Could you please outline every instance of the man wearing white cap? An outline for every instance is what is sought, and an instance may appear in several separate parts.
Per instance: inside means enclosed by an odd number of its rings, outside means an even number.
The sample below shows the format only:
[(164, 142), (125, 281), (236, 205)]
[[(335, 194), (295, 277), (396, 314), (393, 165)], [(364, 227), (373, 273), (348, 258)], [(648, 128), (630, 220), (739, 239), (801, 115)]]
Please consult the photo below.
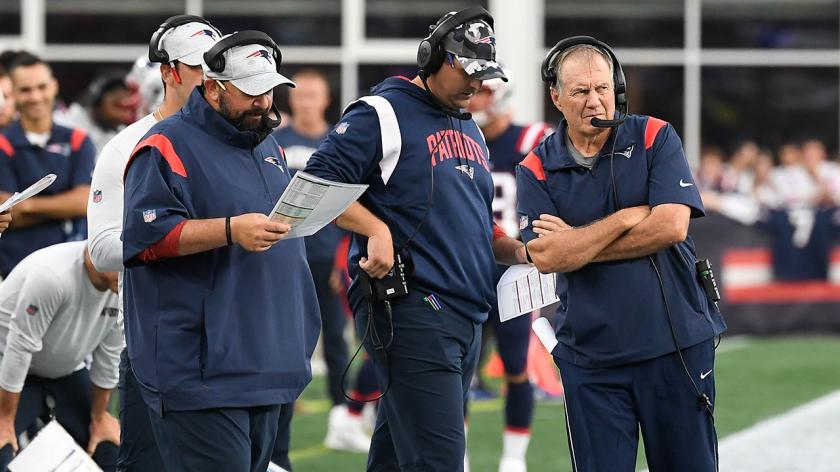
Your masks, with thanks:
[(145, 404), (149, 405), (154, 434), (167, 471), (266, 471), (273, 447), (281, 405), (294, 401), (311, 379), (310, 362), (320, 327), (317, 301), (302, 238), (284, 240), (290, 226), (268, 220), (267, 215), (291, 179), (282, 150), (268, 134), (280, 121), (272, 118), (274, 86), (294, 84), (277, 71), (281, 60), (278, 46), (262, 32), (244, 31), (223, 38), (204, 54), (205, 78), (202, 88), (194, 90), (182, 110), (152, 127), (132, 153), (125, 170), (125, 192), (123, 246), (126, 331), (129, 358)]
[[(221, 36), (220, 32), (205, 19), (191, 15), (178, 15), (167, 19), (152, 36), (149, 46), (149, 63), (160, 63), (156, 81), (164, 83), (164, 102), (149, 110), (149, 114), (122, 131), (103, 147), (94, 170), (88, 202), (89, 253), (94, 266), (101, 271), (120, 271), (120, 292), (122, 292), (122, 253), (123, 195), (123, 172), (132, 150), (154, 124), (173, 114), (183, 106), (192, 91), (203, 79), (202, 56)], [(119, 469), (125, 472), (163, 470), (163, 464), (151, 430), (147, 408), (141, 396), (125, 349), (120, 357), (120, 420), (122, 441), (118, 461)]]

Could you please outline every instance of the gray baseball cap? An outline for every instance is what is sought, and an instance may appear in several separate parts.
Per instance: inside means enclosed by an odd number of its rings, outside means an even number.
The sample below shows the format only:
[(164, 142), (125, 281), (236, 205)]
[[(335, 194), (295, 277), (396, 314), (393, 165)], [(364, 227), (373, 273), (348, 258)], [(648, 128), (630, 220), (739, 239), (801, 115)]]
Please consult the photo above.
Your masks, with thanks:
[(247, 95), (256, 96), (264, 94), (280, 85), (286, 85), (290, 87), (295, 87), (294, 82), (277, 72), (277, 65), (272, 51), (261, 44), (248, 44), (240, 46), (235, 46), (224, 52), (225, 66), (221, 72), (214, 72), (204, 63), (204, 73), (206, 78), (231, 82), (237, 88)]
[(501, 67), (496, 61), (496, 40), (492, 29), (488, 23), (482, 20), (473, 20), (455, 28), (452, 32), (445, 36), (443, 42), (443, 49), (455, 56), (466, 72), (472, 79), (485, 80), (497, 78), (508, 81)]

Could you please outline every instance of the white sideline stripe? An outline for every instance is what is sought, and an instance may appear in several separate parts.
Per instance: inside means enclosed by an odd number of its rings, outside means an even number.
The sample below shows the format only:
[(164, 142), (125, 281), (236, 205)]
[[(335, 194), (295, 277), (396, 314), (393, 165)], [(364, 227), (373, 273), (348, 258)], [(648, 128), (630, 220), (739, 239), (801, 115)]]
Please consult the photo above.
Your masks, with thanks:
[(832, 393), (780, 415), (763, 421), (745, 430), (732, 434), (720, 443), (721, 471), (777, 472), (822, 472), (837, 471), (840, 463), (840, 450), (837, 446), (840, 442), (840, 390)]
[(840, 463), (840, 450), (837, 446), (840, 442), (840, 389), (827, 395), (777, 416), (764, 420), (748, 428), (730, 435), (720, 442), (720, 472), (836, 472)]

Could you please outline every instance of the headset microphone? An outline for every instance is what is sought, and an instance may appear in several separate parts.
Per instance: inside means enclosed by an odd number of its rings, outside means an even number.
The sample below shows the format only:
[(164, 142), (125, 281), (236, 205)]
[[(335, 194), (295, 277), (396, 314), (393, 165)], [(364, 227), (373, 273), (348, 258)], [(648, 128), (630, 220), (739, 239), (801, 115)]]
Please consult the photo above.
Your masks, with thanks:
[(626, 119), (627, 115), (623, 114), (617, 119), (605, 120), (595, 117), (592, 118), (591, 121), (592, 126), (600, 128), (613, 128), (617, 127), (623, 123)]

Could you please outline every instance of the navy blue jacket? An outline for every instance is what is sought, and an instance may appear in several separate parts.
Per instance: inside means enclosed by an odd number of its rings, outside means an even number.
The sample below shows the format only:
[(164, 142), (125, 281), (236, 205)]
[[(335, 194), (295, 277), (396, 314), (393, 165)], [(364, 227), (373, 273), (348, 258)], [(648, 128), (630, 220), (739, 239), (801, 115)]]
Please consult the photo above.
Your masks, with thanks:
[[(57, 174), (56, 181), (39, 195), (44, 196), (56, 195), (71, 190), (77, 186), (90, 184), (96, 155), (95, 147), (84, 131), (53, 124), (47, 144), (43, 149), (30, 143), (19, 121), (14, 121), (0, 133), (0, 191), (12, 193), (23, 190), (49, 173)], [(0, 241), (0, 276), (6, 276), (24, 257), (41, 248), (64, 242), (68, 239), (70, 223), (79, 224), (80, 238), (86, 238), (86, 222), (84, 217), (76, 220), (49, 220), (39, 224), (23, 228), (10, 228)]]
[[(613, 213), (615, 208), (610, 175), (610, 151), (617, 136), (613, 161), (619, 208), (674, 203), (690, 206), (692, 217), (703, 216), (704, 209), (682, 149), (682, 143), (671, 125), (652, 117), (631, 115), (611, 136), (601, 150), (601, 156), (591, 171), (577, 164), (567, 150), (565, 142), (567, 132), (565, 122), (521, 163), (517, 170), (518, 207), (523, 223), (522, 236), (527, 242), (535, 237), (532, 223), (542, 213), (557, 215), (572, 226), (585, 225)], [(591, 264), (559, 276), (558, 290), (562, 303), (557, 313), (556, 327), (559, 343), (552, 354), (575, 364), (588, 367), (601, 367), (624, 364), (657, 357), (675, 351), (658, 277), (647, 257)], [(690, 235), (685, 241), (657, 252), (654, 257), (662, 276), (668, 303), (680, 348), (689, 347), (721, 333), (726, 327), (718, 309), (708, 301), (697, 278), (694, 265), (697, 256)]]
[[(409, 279), (410, 290), (425, 294), (433, 293), (449, 309), (480, 323), (485, 320), (495, 291), (492, 282), (495, 265), (492, 243), (494, 236), (492, 205), (494, 189), (490, 172), (487, 148), (480, 130), (472, 120), (458, 120), (445, 115), (424, 90), (402, 77), (390, 77), (375, 87), (372, 93), (388, 100), (395, 112), (401, 137), (401, 152), (397, 161), (383, 161), (380, 125), (375, 109), (362, 101), (355, 102), (308, 162), (305, 171), (328, 180), (371, 185), (359, 201), (388, 225), (396, 246), (407, 246), (414, 269)], [(351, 277), (355, 278), (349, 293), (351, 304), (355, 309), (363, 299), (357, 283), (359, 258), (366, 254), (367, 238), (353, 234), (349, 253)]]
[(188, 219), (208, 219), (254, 212), (268, 214), (291, 178), (282, 161), (282, 151), (271, 137), (259, 142), (256, 133), (238, 131), (211, 108), (196, 89), (183, 110), (155, 125), (138, 145), (126, 167), (124, 222), (124, 307), (128, 350), (134, 372), (144, 389), (144, 398), (154, 410), (193, 410), (220, 407), (242, 407), (286, 403), (295, 400), (311, 379), (310, 358), (319, 333), (320, 321), (313, 281), (305, 259), (304, 244), (302, 238), (283, 240), (264, 253), (247, 252), (236, 244), (178, 258), (177, 245), (181, 229)]

